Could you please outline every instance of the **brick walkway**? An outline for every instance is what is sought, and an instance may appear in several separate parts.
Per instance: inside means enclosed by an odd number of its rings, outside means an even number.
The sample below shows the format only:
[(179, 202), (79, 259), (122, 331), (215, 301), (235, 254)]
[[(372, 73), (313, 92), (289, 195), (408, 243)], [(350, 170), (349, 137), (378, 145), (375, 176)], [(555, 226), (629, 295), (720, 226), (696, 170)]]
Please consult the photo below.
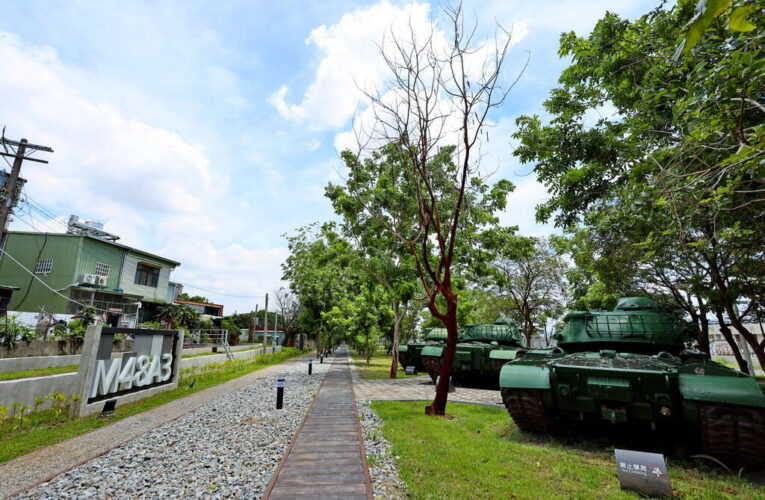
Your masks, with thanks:
[[(361, 379), (357, 368), (353, 366), (353, 382), (356, 398), (360, 401), (378, 400), (421, 401), (431, 401), (435, 394), (435, 387), (428, 376), (393, 379), (383, 379), (367, 380)], [(490, 390), (456, 387), (454, 392), (449, 394), (448, 401), (478, 404), (504, 408), (499, 390)]]
[(350, 361), (344, 348), (340, 347), (337, 352), (333, 364), (296, 437), (276, 471), (263, 498), (270, 500), (309, 498), (313, 500), (334, 499), (372, 499), (371, 486), (365, 456), (364, 447), (357, 416), (349, 366)]

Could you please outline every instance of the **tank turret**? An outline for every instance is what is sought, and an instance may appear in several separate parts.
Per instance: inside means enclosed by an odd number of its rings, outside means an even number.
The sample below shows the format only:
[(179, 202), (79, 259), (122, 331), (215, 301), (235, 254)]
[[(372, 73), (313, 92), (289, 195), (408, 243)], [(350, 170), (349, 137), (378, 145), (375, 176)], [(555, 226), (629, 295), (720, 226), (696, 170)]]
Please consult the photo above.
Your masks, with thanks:
[(641, 297), (621, 298), (613, 311), (572, 311), (564, 317), (564, 328), (553, 336), (559, 346), (569, 352), (577, 352), (607, 350), (627, 351), (637, 353), (653, 353), (664, 351), (675, 353), (682, 351), (687, 338), (688, 324), (674, 314), (667, 311), (650, 299)]
[[(506, 318), (500, 318), (492, 324), (467, 325), (461, 332), (456, 348), (451, 370), (451, 376), (458, 384), (476, 387), (496, 388), (498, 373), (504, 363), (517, 357), (522, 351), (522, 336), (519, 328), (513, 321)], [(434, 382), (439, 374), (444, 353), (444, 345), (432, 345), (422, 349), (421, 354), (424, 367)]]

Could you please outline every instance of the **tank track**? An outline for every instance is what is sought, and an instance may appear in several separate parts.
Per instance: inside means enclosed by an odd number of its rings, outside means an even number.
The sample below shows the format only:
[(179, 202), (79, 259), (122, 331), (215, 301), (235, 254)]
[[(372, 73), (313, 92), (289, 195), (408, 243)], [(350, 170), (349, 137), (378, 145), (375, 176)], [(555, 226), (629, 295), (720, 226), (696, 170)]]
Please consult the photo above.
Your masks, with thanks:
[(503, 388), (501, 391), (503, 402), (514, 422), (522, 431), (544, 433), (551, 433), (555, 432), (557, 427), (554, 422), (549, 416), (543, 404), (541, 390), (529, 389)]
[(431, 379), (434, 384), (438, 375), (440, 374), (441, 364), (441, 359), (433, 356), (423, 356), (422, 360), (425, 370), (429, 375)]
[(701, 443), (703, 453), (713, 456), (726, 464), (741, 466), (751, 469), (755, 469), (765, 465), (765, 409), (743, 406), (709, 403), (700, 403), (698, 407), (701, 431)]

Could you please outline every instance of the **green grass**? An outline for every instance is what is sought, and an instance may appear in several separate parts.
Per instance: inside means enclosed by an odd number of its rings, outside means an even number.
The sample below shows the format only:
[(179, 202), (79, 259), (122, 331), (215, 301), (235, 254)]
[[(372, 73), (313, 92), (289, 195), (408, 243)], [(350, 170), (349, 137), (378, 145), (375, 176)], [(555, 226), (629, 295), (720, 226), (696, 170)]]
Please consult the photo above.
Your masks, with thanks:
[[(108, 418), (100, 418), (96, 416), (68, 420), (65, 415), (56, 416), (53, 410), (40, 411), (30, 417), (24, 428), (16, 429), (13, 420), (0, 425), (0, 463), (2, 463), (45, 446), (51, 445), (104, 426), (116, 421), (206, 389), (258, 370), (304, 354), (291, 348), (286, 348), (282, 353), (259, 355), (247, 360), (236, 360), (218, 364), (217, 370), (205, 372), (183, 370), (180, 377), (178, 388), (152, 396), (137, 402), (117, 407), (114, 414)], [(197, 379), (193, 388), (188, 388), (192, 379)]]
[[(553, 438), (532, 437), (520, 432), (503, 409), (452, 403), (448, 407), (449, 418), (424, 416), (424, 402), (389, 402), (375, 401), (371, 407), (386, 421), (382, 432), (392, 444), (402, 478), (406, 483), (414, 499), (437, 499), (562, 498), (601, 499), (640, 498), (635, 494), (621, 491), (616, 476), (612, 447), (601, 448), (567, 445)], [(761, 486), (712, 470), (670, 465), (669, 472), (673, 487), (680, 498), (765, 498), (765, 491)]]
[[(391, 356), (389, 356), (383, 351), (377, 351), (372, 357), (369, 364), (366, 363), (366, 359), (354, 353), (353, 360), (360, 372), (361, 379), (390, 379), (390, 374)], [(399, 369), (397, 373), (397, 378), (409, 378), (414, 376), (405, 375), (399, 364)], [(423, 373), (418, 374), (423, 376)]]
[(67, 373), (76, 372), (80, 365), (68, 365), (70, 366), (51, 367), (47, 368), (24, 370), (16, 371), (12, 372), (0, 373), (0, 381), (13, 380), (25, 378), (39, 377)]

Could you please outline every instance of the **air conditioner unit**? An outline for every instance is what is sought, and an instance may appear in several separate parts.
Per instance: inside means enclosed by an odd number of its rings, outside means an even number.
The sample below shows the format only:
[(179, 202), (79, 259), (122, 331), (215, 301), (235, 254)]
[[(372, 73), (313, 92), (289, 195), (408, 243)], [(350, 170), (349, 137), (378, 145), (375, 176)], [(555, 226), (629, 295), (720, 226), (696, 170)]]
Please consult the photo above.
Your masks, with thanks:
[(97, 275), (95, 276), (96, 280), (96, 284), (100, 286), (106, 286), (107, 282), (107, 277), (105, 276), (99, 276)]
[(79, 283), (84, 284), (89, 284), (93, 285), (96, 284), (98, 276), (91, 274), (82, 274), (80, 278)]

